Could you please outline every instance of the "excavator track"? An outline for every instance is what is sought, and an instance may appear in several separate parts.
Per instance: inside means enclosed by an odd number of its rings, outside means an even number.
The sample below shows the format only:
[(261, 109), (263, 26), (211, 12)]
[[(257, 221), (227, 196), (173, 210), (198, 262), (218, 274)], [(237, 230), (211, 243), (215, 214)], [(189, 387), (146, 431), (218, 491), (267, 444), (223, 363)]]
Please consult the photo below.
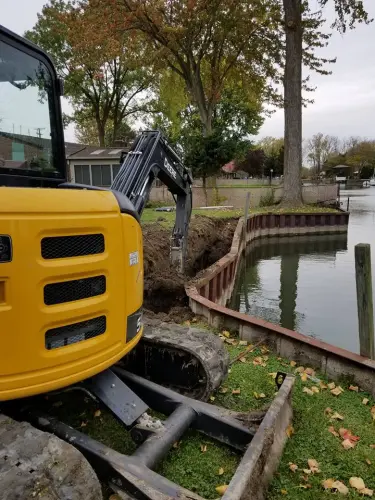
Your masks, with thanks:
[(220, 338), (212, 333), (198, 328), (167, 323), (163, 323), (150, 319), (146, 319), (143, 337), (135, 349), (120, 361), (120, 365), (130, 371), (163, 386), (170, 388), (189, 397), (206, 401), (212, 392), (218, 388), (227, 376), (229, 365), (229, 355)]

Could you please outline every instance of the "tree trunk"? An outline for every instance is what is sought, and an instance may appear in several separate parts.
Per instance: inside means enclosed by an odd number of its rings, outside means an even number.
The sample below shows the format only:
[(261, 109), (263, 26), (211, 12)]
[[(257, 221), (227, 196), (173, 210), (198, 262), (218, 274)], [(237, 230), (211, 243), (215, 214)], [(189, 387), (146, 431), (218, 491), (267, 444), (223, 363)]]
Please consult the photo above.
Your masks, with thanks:
[(105, 128), (102, 123), (97, 123), (97, 128), (99, 144), (100, 147), (105, 147)]
[(284, 192), (282, 201), (282, 205), (293, 206), (302, 204), (302, 188), (301, 179), (302, 157), (302, 11), (301, 0), (283, 0), (285, 15), (286, 49), (286, 57), (284, 79), (284, 114), (285, 118), (284, 147)]

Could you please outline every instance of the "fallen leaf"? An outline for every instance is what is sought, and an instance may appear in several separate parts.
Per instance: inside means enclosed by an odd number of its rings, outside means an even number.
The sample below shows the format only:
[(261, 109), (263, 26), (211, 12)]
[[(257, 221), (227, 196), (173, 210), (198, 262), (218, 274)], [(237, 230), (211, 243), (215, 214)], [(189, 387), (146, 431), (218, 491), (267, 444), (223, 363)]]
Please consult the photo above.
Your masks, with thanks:
[(101, 412), (99, 409), (95, 411), (94, 416), (95, 417), (100, 417), (101, 413)]
[(358, 490), (361, 490), (365, 488), (365, 484), (362, 478), (356, 477), (351, 477), (349, 480), (349, 482), (350, 486)]
[(220, 467), (218, 471), (218, 475), (223, 475), (224, 473), (224, 468)]
[(312, 472), (312, 470), (310, 469), (303, 469), (303, 472), (308, 475), (310, 475)]
[(87, 422), (86, 421), (82, 421), (80, 425), (80, 427), (86, 427), (87, 426)]
[(273, 372), (268, 374), (274, 379), (276, 379), (277, 373), (278, 372)]
[(305, 369), (303, 366), (300, 366), (296, 368), (295, 373), (303, 373)]
[(369, 401), (369, 399), (365, 398), (362, 400), (362, 404), (367, 405)]
[(239, 357), (239, 361), (243, 363), (246, 363), (247, 361), (245, 357), (241, 357), (240, 359)]
[(310, 389), (306, 387), (305, 386), (302, 392), (307, 394), (311, 396), (314, 395), (314, 392)]
[(356, 386), (350, 385), (349, 388), (350, 391), (359, 392), (359, 390), (358, 386)]
[(264, 362), (263, 361), (262, 357), (258, 357), (254, 358), (253, 362), (254, 366), (260, 365)]
[(327, 383), (327, 387), (331, 390), (335, 388), (335, 383), (333, 382), (328, 384)]
[(290, 462), (289, 463), (289, 468), (292, 472), (296, 472), (294, 471), (298, 470), (298, 466), (297, 465)]
[(310, 484), (300, 484), (299, 487), (303, 489), (307, 489), (312, 488), (312, 485)]
[(268, 350), (267, 346), (261, 346), (260, 351), (261, 349), (262, 354), (265, 354), (269, 352), (269, 348)]
[(302, 479), (307, 482), (309, 479), (307, 475), (303, 476), (301, 476)]
[(178, 449), (179, 447), (179, 442), (177, 441), (175, 442), (174, 442), (172, 447), (175, 449)]
[(291, 367), (295, 367), (297, 363), (295, 361), (291, 361), (290, 364)]
[(344, 420), (344, 417), (338, 413), (336, 411), (334, 414), (330, 416), (330, 419), (333, 420)]
[(200, 447), (202, 453), (205, 453), (207, 450), (207, 445), (205, 445), (201, 444)]
[(225, 329), (222, 333), (223, 336), (227, 338), (231, 337), (230, 336), (230, 332), (229, 331), (225, 331)]
[(340, 388), (342, 387), (337, 387), (335, 388), (330, 391), (332, 395), (338, 396), (344, 391)]
[(365, 495), (371, 497), (373, 496), (373, 490), (366, 488), (363, 489), (358, 492), (362, 495)]
[(336, 489), (340, 494), (347, 495), (349, 491), (349, 490), (346, 486), (346, 485), (339, 481), (335, 481), (332, 486), (332, 489)]
[(240, 394), (241, 390), (240, 392), (240, 389), (233, 389), (232, 392), (233, 395), (237, 395)]
[(210, 401), (215, 401), (215, 397), (214, 396), (210, 396), (209, 400), (210, 398)]
[(342, 445), (344, 448), (344, 449), (348, 450), (355, 447), (355, 444), (351, 441), (349, 439), (345, 439), (347, 440), (342, 441)]
[(269, 356), (268, 355), (264, 355), (263, 357), (263, 361), (268, 361), (269, 360)]
[(330, 426), (328, 429), (328, 431), (336, 437), (339, 437), (339, 433), (337, 432), (336, 431), (333, 426)]
[(333, 410), (331, 408), (327, 407), (324, 411), (325, 416), (326, 415), (330, 415), (331, 414)]
[(308, 465), (313, 474), (315, 473), (319, 473), (322, 471), (320, 471), (318, 462), (314, 459), (308, 459)]
[(374, 420), (375, 420), (375, 406), (373, 406), (370, 411)]
[(255, 392), (253, 393), (255, 398), (257, 399), (261, 399), (266, 397), (264, 393), (259, 393)]
[(365, 460), (368, 465), (371, 465), (372, 463), (367, 457)]
[(308, 379), (307, 374), (303, 373), (301, 375), (301, 381), (303, 382), (307, 382)]
[(287, 495), (288, 494), (287, 490), (283, 489), (280, 491), (282, 495)]
[(339, 433), (343, 440), (344, 440), (348, 439), (353, 442), (356, 442), (360, 440), (360, 437), (358, 436), (353, 435), (351, 431), (347, 429), (343, 428), (339, 428)]
[(311, 389), (314, 393), (319, 393), (320, 391), (318, 387), (314, 386), (312, 386)]
[(247, 346), (248, 342), (245, 340), (241, 340), (240, 342), (239, 340), (239, 345), (242, 346)]
[(229, 338), (225, 338), (225, 341), (227, 344), (234, 345), (236, 344), (236, 340), (234, 339)]
[(314, 370), (311, 368), (306, 368), (304, 371), (307, 375), (312, 376), (316, 375), (315, 374), (315, 370)]
[(288, 437), (288, 438), (292, 438), (291, 437), (295, 432), (293, 427), (290, 423), (287, 428), (285, 432)]
[(228, 487), (228, 485), (222, 485), (215, 488), (215, 489), (217, 493), (221, 496), (225, 493)]
[(335, 480), (330, 478), (323, 481), (322, 480), (322, 485), (324, 488), (325, 489), (332, 489), (333, 485), (335, 482)]
[(370, 448), (375, 449), (375, 444), (371, 444), (370, 447)]
[(184, 322), (183, 325), (188, 326), (190, 326), (190, 321), (188, 320)]
[(228, 392), (228, 388), (225, 387), (221, 387), (219, 390), (220, 393), (224, 394)]
[(320, 389), (323, 390), (327, 389), (328, 387), (324, 382), (320, 381), (319, 384)]

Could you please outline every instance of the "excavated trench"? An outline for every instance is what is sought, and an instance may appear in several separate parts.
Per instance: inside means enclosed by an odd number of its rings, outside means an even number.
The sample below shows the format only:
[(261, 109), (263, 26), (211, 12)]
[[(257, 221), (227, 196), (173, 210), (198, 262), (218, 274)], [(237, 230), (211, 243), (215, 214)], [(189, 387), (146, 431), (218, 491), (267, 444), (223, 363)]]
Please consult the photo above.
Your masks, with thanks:
[(197, 273), (213, 264), (230, 250), (233, 234), (237, 224), (237, 219), (217, 219), (196, 215), (192, 218), (189, 230), (187, 259), (184, 274), (180, 274), (171, 265), (169, 259), (169, 250), (171, 231), (157, 223), (143, 226), (144, 250), (144, 267), (145, 273), (144, 288), (144, 306), (148, 315), (156, 314), (164, 321), (173, 321), (180, 322), (190, 318), (192, 314), (188, 307), (188, 300), (185, 293), (184, 285), (188, 279), (194, 277)]

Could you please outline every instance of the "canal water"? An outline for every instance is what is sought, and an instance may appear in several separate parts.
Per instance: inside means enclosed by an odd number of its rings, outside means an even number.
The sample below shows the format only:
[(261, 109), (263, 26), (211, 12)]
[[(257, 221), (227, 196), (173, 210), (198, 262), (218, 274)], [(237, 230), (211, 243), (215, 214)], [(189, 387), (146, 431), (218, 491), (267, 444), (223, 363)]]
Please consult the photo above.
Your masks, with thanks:
[(368, 189), (341, 191), (341, 201), (350, 199), (350, 214), (348, 234), (340, 235), (305, 236), (286, 238), (273, 238), (253, 243), (252, 250), (242, 261), (234, 291), (229, 306), (233, 309), (253, 316), (257, 316), (287, 328), (292, 329), (357, 353), (359, 352), (358, 324), (356, 302), (354, 247), (357, 243), (370, 243), (372, 247), (373, 289), (375, 301), (375, 186)]

